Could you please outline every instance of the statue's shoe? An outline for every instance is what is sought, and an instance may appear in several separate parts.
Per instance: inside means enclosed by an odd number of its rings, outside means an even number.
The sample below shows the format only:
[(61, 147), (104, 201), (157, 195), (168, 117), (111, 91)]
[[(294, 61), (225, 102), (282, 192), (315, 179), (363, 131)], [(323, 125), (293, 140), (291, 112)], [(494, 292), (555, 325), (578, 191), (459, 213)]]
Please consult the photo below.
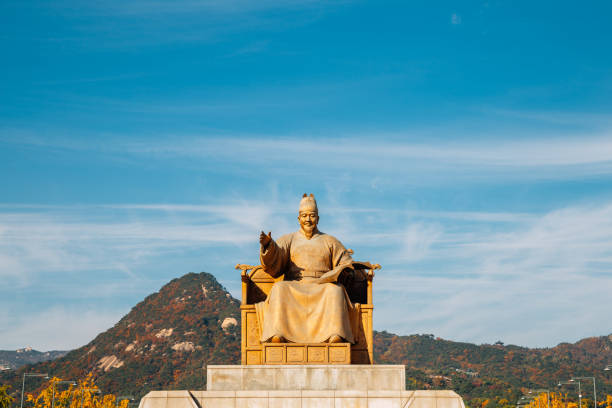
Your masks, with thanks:
[(281, 336), (274, 335), (269, 341), (273, 343), (281, 343), (285, 342), (284, 338)]
[(343, 341), (343, 339), (338, 335), (333, 335), (328, 339), (328, 343), (339, 343)]

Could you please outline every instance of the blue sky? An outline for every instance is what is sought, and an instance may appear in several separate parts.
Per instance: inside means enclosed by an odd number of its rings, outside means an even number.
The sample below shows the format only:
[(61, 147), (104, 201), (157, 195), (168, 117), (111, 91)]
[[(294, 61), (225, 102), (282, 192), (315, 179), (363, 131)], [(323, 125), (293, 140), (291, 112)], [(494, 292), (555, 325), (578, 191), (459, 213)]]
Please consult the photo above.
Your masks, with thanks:
[(375, 279), (375, 328), (401, 334), (432, 333), (450, 340), (544, 346), (612, 332), (609, 319), (612, 300), (612, 34), (610, 2), (526, 2), (475, 2), (257, 1), (4, 1), (0, 5), (0, 76), (0, 279), (0, 350), (30, 345), (40, 350), (78, 347), (115, 323), (131, 307), (171, 279), (192, 271), (209, 271), (238, 298), (240, 281), (235, 263), (257, 263), (258, 233), (263, 228), (277, 237), (297, 228), (296, 209), (303, 192), (316, 194), (321, 214), (320, 229), (332, 234), (355, 251), (355, 258), (383, 264)]

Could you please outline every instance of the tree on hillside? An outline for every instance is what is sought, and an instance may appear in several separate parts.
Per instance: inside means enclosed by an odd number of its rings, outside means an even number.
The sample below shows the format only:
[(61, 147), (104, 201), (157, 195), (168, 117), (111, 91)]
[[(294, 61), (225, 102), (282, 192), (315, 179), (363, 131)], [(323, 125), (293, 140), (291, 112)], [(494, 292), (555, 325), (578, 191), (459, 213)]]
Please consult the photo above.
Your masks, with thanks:
[(598, 405), (602, 408), (612, 408), (612, 395), (606, 395), (606, 399), (598, 403)]
[(33, 408), (128, 408), (129, 401), (124, 399), (118, 402), (113, 394), (102, 395), (92, 379), (92, 375), (90, 374), (76, 385), (70, 384), (67, 389), (59, 390), (58, 386), (61, 379), (54, 376), (49, 382), (49, 385), (37, 395), (28, 394), (27, 401), (33, 404)]
[(2, 385), (4, 386), (0, 386), (0, 408), (9, 408), (14, 399), (9, 395), (8, 390), (10, 387), (10, 385)]
[[(569, 401), (567, 394), (552, 392), (554, 393), (550, 393), (550, 400), (547, 393), (541, 393), (534, 397), (525, 408), (578, 408), (578, 403)], [(607, 395), (602, 401), (598, 402), (598, 408), (612, 408), (612, 395)], [(582, 398), (582, 408), (586, 408), (592, 405), (592, 401), (586, 398)]]

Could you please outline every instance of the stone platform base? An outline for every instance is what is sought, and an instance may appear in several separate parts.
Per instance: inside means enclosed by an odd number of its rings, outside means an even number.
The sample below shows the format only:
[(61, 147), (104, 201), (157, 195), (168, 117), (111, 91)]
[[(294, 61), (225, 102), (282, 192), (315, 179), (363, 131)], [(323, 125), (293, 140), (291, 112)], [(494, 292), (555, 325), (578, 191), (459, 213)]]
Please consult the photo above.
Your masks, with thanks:
[(207, 391), (151, 391), (141, 399), (139, 408), (383, 408), (465, 408), (462, 398), (454, 392), (447, 390), (433, 391), (427, 390), (405, 391), (405, 368), (400, 365), (310, 365), (298, 366), (294, 365), (258, 366), (207, 366)]
[(424, 390), (410, 391), (332, 391), (316, 390), (293, 391), (286, 390), (282, 391), (153, 391), (149, 393), (141, 400), (139, 408), (307, 408), (465, 408), (462, 398), (454, 392), (445, 390), (435, 391)]

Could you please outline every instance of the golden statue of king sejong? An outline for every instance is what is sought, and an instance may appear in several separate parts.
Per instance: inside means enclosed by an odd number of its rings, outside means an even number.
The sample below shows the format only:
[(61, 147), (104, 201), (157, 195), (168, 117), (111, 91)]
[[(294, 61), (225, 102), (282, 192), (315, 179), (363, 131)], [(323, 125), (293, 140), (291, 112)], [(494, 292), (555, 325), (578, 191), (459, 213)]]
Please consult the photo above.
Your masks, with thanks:
[(375, 365), (373, 360), (372, 299), (372, 285), (375, 272), (381, 265), (352, 260), (353, 252), (342, 245), (337, 239), (317, 230), (319, 220), (317, 204), (313, 195), (304, 195), (300, 203), (298, 219), (301, 229), (274, 240), (271, 233), (260, 233), (260, 265), (237, 264), (241, 277), (241, 365), (206, 365), (206, 391), (151, 391), (141, 400), (140, 408), (180, 408), (190, 406), (213, 407), (324, 406), (329, 407), (378, 406), (424, 408), (432, 407), (465, 408), (462, 399), (451, 390), (405, 390), (405, 365)]
[(262, 342), (335, 343), (344, 341), (355, 343), (351, 324), (355, 319), (354, 308), (343, 286), (336, 284), (339, 275), (353, 270), (351, 256), (342, 244), (334, 237), (319, 231), (317, 227), (319, 218), (317, 204), (313, 195), (304, 195), (300, 203), (298, 219), (300, 224), (300, 230), (280, 237), (277, 241), (272, 240), (271, 233), (260, 232), (260, 261), (264, 270), (274, 278), (284, 273), (284, 280), (276, 283), (265, 301), (256, 304), (257, 315), (262, 331), (260, 338)]
[(353, 261), (351, 250), (345, 248), (339, 240), (318, 230), (317, 226), (319, 219), (317, 204), (313, 195), (304, 194), (300, 202), (298, 217), (300, 229), (274, 240), (271, 233), (260, 232), (260, 266), (238, 264), (237, 269), (242, 269), (242, 338), (241, 342), (242, 364), (373, 364), (372, 312), (372, 281), (375, 271), (380, 265)]

